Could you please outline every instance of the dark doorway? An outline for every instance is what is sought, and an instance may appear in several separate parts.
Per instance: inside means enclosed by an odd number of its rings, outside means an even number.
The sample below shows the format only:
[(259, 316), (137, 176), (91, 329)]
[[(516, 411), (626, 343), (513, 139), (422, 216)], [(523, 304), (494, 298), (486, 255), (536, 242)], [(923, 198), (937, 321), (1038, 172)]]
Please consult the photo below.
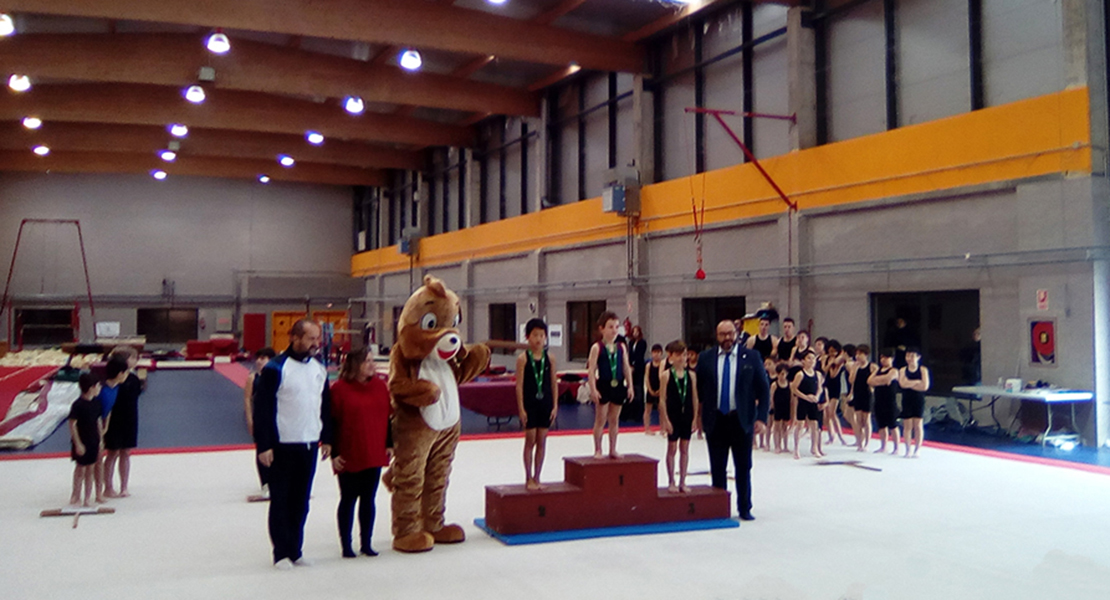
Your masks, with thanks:
[[(515, 303), (489, 304), (489, 339), (510, 342), (517, 342), (516, 307)], [(508, 348), (494, 348), (493, 353), (510, 354), (515, 354), (515, 350)]]
[(137, 334), (145, 337), (148, 344), (182, 344), (197, 338), (198, 324), (198, 309), (175, 308), (171, 309), (161, 308), (142, 308), (137, 310)]
[(683, 338), (687, 345), (696, 350), (700, 351), (716, 345), (716, 327), (719, 322), (726, 319), (735, 320), (743, 318), (746, 312), (746, 300), (744, 296), (733, 297), (683, 298)]
[[(885, 347), (919, 347), (922, 353), (922, 363), (930, 368), (932, 379), (931, 393), (949, 393), (952, 387), (964, 384), (966, 368), (960, 356), (967, 357), (966, 349), (973, 343), (972, 334), (979, 326), (979, 290), (891, 293), (871, 293), (872, 321), (871, 342), (876, 351)], [(906, 324), (904, 328), (897, 328), (899, 318)], [(895, 353), (904, 357), (903, 350)]]
[(15, 314), (15, 322), (19, 333), (16, 337), (22, 345), (31, 346), (55, 346), (65, 343), (76, 341), (77, 333), (73, 325), (74, 309), (18, 309)]
[(567, 309), (570, 325), (570, 351), (569, 360), (584, 360), (588, 358), (590, 346), (594, 340), (600, 337), (597, 329), (596, 322), (607, 307), (606, 300), (594, 301), (568, 302)]

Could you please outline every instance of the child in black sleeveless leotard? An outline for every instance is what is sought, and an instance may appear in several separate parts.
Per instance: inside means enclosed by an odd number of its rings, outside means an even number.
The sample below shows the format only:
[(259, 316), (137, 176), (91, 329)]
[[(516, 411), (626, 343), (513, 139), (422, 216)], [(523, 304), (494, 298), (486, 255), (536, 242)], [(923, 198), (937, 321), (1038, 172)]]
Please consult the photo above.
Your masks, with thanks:
[[(686, 347), (682, 341), (675, 341), (668, 344), (666, 348), (671, 368), (662, 373), (660, 379), (660, 407), (661, 427), (668, 436), (668, 443), (666, 460), (670, 492), (689, 492), (686, 482), (689, 459), (688, 447), (692, 432), (700, 429), (699, 408), (696, 380), (694, 372), (686, 367)], [(679, 485), (675, 485), (674, 473), (676, 450), (680, 454)]]
[(881, 445), (877, 453), (885, 453), (888, 436), (892, 441), (894, 454), (898, 453), (897, 407), (893, 385), (898, 379), (898, 370), (893, 367), (894, 350), (884, 349), (880, 354), (880, 368), (868, 378), (868, 383), (873, 390), (874, 405), (873, 410), (877, 429), (879, 433)]
[(619, 431), (619, 418), (622, 406), (633, 398), (632, 373), (625, 346), (616, 341), (618, 328), (620, 321), (615, 313), (606, 310), (600, 317), (597, 325), (603, 339), (592, 346), (587, 365), (591, 398), (595, 405), (595, 418), (593, 432), (595, 450), (594, 458), (602, 458), (601, 441), (606, 421), (609, 428), (609, 457), (618, 459), (616, 444)]
[(648, 364), (645, 379), (645, 398), (643, 418), (645, 434), (655, 435), (651, 428), (651, 419), (652, 407), (657, 406), (659, 402), (660, 392), (660, 376), (663, 366), (664, 348), (659, 344), (654, 344), (651, 349), (651, 360)]
[(870, 441), (872, 429), (871, 421), (872, 401), (872, 389), (868, 382), (869, 378), (874, 374), (878, 367), (870, 361), (870, 348), (866, 345), (861, 345), (856, 348), (856, 360), (850, 373), (850, 404), (853, 410), (853, 427), (856, 437), (856, 451), (865, 452)]
[(772, 438), (775, 454), (789, 452), (789, 426), (792, 420), (793, 411), (790, 384), (788, 377), (788, 367), (782, 363), (778, 363), (775, 368), (775, 377), (771, 385), (771, 390), (773, 409)]
[(816, 459), (825, 457), (821, 447), (821, 436), (818, 426), (819, 404), (823, 401), (822, 397), (824, 384), (823, 377), (820, 371), (816, 370), (817, 358), (815, 353), (811, 350), (807, 350), (800, 355), (802, 361), (801, 368), (794, 377), (791, 386), (792, 393), (796, 400), (796, 418), (799, 423), (795, 426), (794, 437), (794, 459), (800, 459), (800, 438), (803, 427), (808, 427), (811, 437), (811, 452)]
[(917, 457), (923, 438), (923, 418), (925, 399), (924, 393), (930, 388), (930, 374), (928, 368), (920, 365), (920, 351), (915, 348), (907, 348), (906, 353), (907, 366), (900, 368), (898, 378), (899, 386), (903, 391), (902, 398), (903, 439), (906, 457)]
[(519, 417), (525, 432), (524, 464), (526, 472), (526, 488), (530, 490), (543, 490), (540, 479), (545, 453), (547, 432), (556, 417), (558, 408), (557, 400), (558, 388), (555, 357), (546, 350), (547, 336), (547, 325), (540, 319), (530, 319), (526, 325), (528, 349), (518, 357), (516, 371), (516, 389)]

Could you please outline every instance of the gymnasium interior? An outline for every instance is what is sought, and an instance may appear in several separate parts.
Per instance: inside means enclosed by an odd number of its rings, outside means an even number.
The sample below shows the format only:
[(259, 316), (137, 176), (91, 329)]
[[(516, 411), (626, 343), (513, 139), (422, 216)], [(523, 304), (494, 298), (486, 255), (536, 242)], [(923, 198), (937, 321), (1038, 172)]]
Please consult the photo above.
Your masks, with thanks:
[[(316, 597), (639, 597), (839, 599), (1110, 597), (1110, 43), (1110, 1), (1094, 0), (243, 0), (230, 1), (4, 0), (0, 10), (0, 279), (0, 530), (12, 549), (0, 566), (5, 598)], [(694, 350), (713, 350), (717, 323), (734, 320), (750, 336), (766, 314), (777, 340), (787, 317), (811, 336), (872, 348), (918, 348), (933, 380), (926, 395), (924, 448), (916, 461), (828, 443), (826, 459), (753, 450), (754, 522), (703, 530), (613, 532), (515, 545), (487, 533), (488, 486), (523, 483), (514, 368), (530, 318), (544, 319), (561, 379), (543, 477), (555, 482), (590, 450), (594, 411), (587, 384), (587, 359), (605, 311), (617, 313), (625, 336), (638, 326), (648, 347), (681, 339)], [(336, 477), (319, 465), (304, 540), (314, 568), (273, 572), (264, 503), (246, 501), (258, 491), (254, 445), (244, 419), (244, 390), (259, 348), (287, 349), (293, 322), (308, 317), (321, 324), (330, 377), (346, 353), (367, 347), (385, 375), (402, 308), (427, 275), (441, 279), (461, 300), (461, 338), (493, 348), (488, 370), (460, 388), (462, 433), (448, 491), (448, 518), (465, 526), (467, 542), (415, 556), (390, 551), (390, 492), (378, 490), (374, 559), (343, 560), (335, 540)], [(39, 515), (64, 506), (71, 475), (69, 415), (79, 371), (103, 369), (106, 353), (122, 345), (138, 349), (144, 382), (131, 497), (111, 500), (112, 514)], [(655, 477), (665, 482), (664, 437), (645, 434), (640, 397), (622, 412), (620, 448), (658, 461)], [(709, 486), (706, 442), (690, 441), (690, 482)]]

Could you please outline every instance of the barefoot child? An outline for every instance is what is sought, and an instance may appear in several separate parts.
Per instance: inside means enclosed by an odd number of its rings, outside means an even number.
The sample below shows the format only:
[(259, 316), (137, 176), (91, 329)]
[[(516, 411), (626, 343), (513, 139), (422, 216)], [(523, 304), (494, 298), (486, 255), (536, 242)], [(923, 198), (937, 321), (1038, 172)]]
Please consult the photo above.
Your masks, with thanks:
[(847, 445), (844, 439), (841, 423), (837, 412), (842, 394), (841, 378), (845, 362), (841, 345), (838, 340), (833, 339), (826, 342), (824, 367), (827, 396), (824, 412), (824, 420), (828, 429), (828, 443), (832, 445), (835, 435), (842, 445)]
[(856, 359), (849, 373), (849, 377), (851, 384), (850, 401), (853, 411), (853, 429), (855, 433), (857, 451), (865, 452), (870, 441), (872, 429), (871, 419), (872, 405), (872, 389), (868, 382), (870, 378), (876, 371), (878, 366), (870, 362), (870, 348), (866, 345), (859, 345), (856, 349)]
[(880, 352), (880, 367), (866, 380), (873, 390), (875, 419), (880, 438), (881, 445), (877, 453), (885, 453), (888, 437), (890, 437), (893, 445), (893, 453), (897, 454), (898, 450), (897, 409), (894, 389), (892, 384), (897, 381), (899, 374), (898, 370), (893, 368), (894, 353), (893, 349), (885, 349)]
[[(111, 351), (110, 358), (121, 358), (126, 361), (128, 368), (127, 374), (119, 387), (116, 402), (112, 410), (111, 426), (105, 429), (104, 444), (107, 451), (105, 481), (105, 497), (129, 497), (130, 451), (137, 446), (138, 420), (138, 400), (143, 391), (144, 385), (143, 381), (135, 371), (140, 356), (134, 347), (120, 346)], [(118, 461), (120, 485), (118, 495), (112, 485)]]
[[(68, 418), (69, 430), (72, 438), (71, 456), (75, 463), (71, 497), (69, 503), (71, 507), (91, 507), (95, 480), (95, 476), (104, 428), (104, 421), (101, 415), (101, 404), (98, 396), (102, 388), (97, 378), (85, 371), (79, 377), (80, 396), (72, 405)], [(100, 503), (104, 500), (98, 496), (95, 500)], [(80, 499), (84, 489), (84, 501)]]
[(791, 385), (792, 393), (797, 400), (797, 406), (796, 413), (799, 424), (795, 428), (794, 436), (795, 450), (794, 455), (795, 459), (800, 458), (800, 439), (803, 427), (808, 428), (811, 438), (811, 452), (815, 458), (824, 458), (821, 446), (821, 436), (818, 427), (818, 419), (823, 403), (822, 394), (824, 386), (823, 375), (816, 369), (817, 359), (815, 352), (811, 349), (803, 351), (801, 357), (802, 363), (800, 371), (795, 375)]
[(780, 363), (775, 365), (774, 377), (772, 381), (771, 390), (773, 409), (773, 430), (772, 439), (774, 446), (774, 450), (776, 454), (789, 451), (789, 426), (792, 420), (790, 383), (788, 377), (788, 368), (786, 364)]
[(651, 419), (652, 407), (658, 406), (660, 394), (660, 376), (663, 365), (663, 358), (664, 348), (659, 344), (654, 344), (651, 349), (651, 361), (647, 366), (647, 372), (645, 378), (645, 388), (644, 425), (645, 435), (655, 435), (651, 428)]
[[(692, 431), (700, 429), (699, 406), (695, 373), (686, 368), (686, 348), (684, 342), (675, 340), (665, 347), (672, 367), (660, 375), (660, 406), (661, 428), (668, 436), (667, 455), (666, 460), (670, 492), (689, 492), (686, 482), (689, 459), (688, 449)], [(676, 450), (680, 453), (679, 486), (675, 485), (674, 475)]]
[(616, 341), (620, 322), (616, 314), (610, 311), (605, 311), (596, 323), (603, 339), (591, 347), (587, 365), (591, 398), (595, 405), (595, 418), (593, 432), (595, 451), (594, 458), (602, 458), (601, 441), (606, 421), (609, 428), (609, 457), (619, 458), (616, 444), (619, 431), (619, 419), (622, 405), (633, 398), (632, 373), (625, 345)]
[(533, 318), (526, 323), (527, 350), (518, 356), (516, 367), (516, 391), (519, 417), (526, 434), (525, 439), (523, 460), (526, 473), (526, 489), (531, 490), (544, 489), (539, 482), (545, 455), (547, 431), (557, 416), (558, 405), (556, 400), (558, 395), (555, 358), (547, 349), (547, 327), (543, 319)]
[[(105, 368), (105, 380), (100, 387), (99, 398), (101, 405), (101, 416), (103, 420), (104, 430), (100, 441), (103, 442), (103, 433), (109, 430), (112, 425), (112, 413), (117, 400), (122, 384), (129, 374), (128, 361), (124, 358), (116, 356), (109, 358)], [(98, 503), (106, 497), (116, 497), (117, 495), (112, 487), (112, 481), (108, 478), (107, 465), (107, 453), (102, 451), (94, 473), (96, 483)]]
[[(916, 348), (911, 347), (906, 350), (906, 366), (899, 369), (898, 383), (903, 392), (902, 401), (903, 437), (906, 457), (917, 457), (923, 438), (923, 416), (925, 399), (924, 394), (930, 387), (930, 374), (928, 368), (920, 365), (920, 351)], [(911, 443), (913, 448), (911, 453)]]

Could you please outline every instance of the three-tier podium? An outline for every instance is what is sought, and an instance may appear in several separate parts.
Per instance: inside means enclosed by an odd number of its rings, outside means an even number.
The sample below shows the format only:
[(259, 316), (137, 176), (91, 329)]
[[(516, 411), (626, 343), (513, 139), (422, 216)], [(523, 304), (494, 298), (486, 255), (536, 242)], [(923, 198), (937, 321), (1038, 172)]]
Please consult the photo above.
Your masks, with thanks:
[(528, 543), (569, 539), (728, 527), (735, 527), (738, 523), (730, 518), (730, 495), (727, 491), (707, 486), (692, 486), (689, 492), (672, 492), (657, 486), (658, 460), (635, 453), (618, 458), (565, 457), (565, 482), (547, 484), (541, 491), (529, 491), (522, 485), (499, 485), (486, 487), (485, 519), (475, 520), (477, 525), (506, 543)]

